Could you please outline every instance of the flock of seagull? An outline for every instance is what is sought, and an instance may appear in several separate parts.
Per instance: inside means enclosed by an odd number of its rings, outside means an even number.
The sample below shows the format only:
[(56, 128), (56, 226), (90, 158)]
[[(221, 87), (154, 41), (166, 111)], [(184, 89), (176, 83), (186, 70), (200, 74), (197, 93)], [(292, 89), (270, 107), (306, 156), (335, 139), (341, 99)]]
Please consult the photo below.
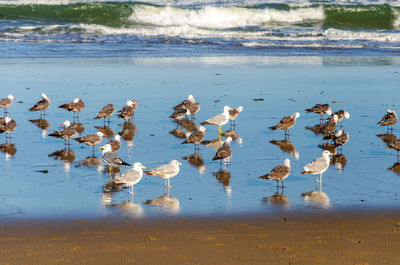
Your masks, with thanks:
[[(342, 120), (351, 118), (347, 111), (340, 110), (333, 113), (329, 104), (318, 104), (304, 111), (320, 115), (320, 123), (312, 128), (314, 132), (324, 135), (323, 139), (329, 141), (323, 146), (322, 156), (317, 158), (305, 166), (301, 174), (316, 174), (317, 183), (322, 183), (322, 175), (328, 168), (330, 164), (330, 154), (329, 147), (340, 148), (349, 141), (349, 134), (344, 131), (341, 124)], [(134, 193), (133, 187), (142, 179), (143, 174), (152, 175), (162, 178), (166, 188), (171, 187), (169, 180), (179, 174), (181, 162), (172, 159), (169, 163), (144, 172), (146, 167), (139, 162), (135, 162), (131, 168), (115, 177), (108, 187), (128, 187), (130, 194)], [(221, 140), (222, 131), (221, 127), (230, 122), (231, 126), (236, 126), (236, 119), (243, 110), (242, 106), (234, 108), (225, 105), (222, 112), (200, 123), (201, 127), (196, 125), (191, 134), (185, 135), (185, 139), (181, 144), (194, 144), (195, 154), (199, 152), (199, 144), (203, 142), (207, 130), (204, 126), (212, 125), (218, 127), (218, 139)], [(71, 139), (91, 147), (94, 154), (94, 148), (102, 142), (105, 133), (100, 131), (95, 134), (91, 134), (78, 138), (79, 132), (67, 120), (60, 124), (65, 127), (48, 135), (64, 139), (65, 149), (69, 149)], [(111, 177), (112, 170), (121, 166), (131, 166), (116, 153), (120, 148), (120, 135), (116, 135), (113, 140), (100, 147), (102, 151), (102, 159), (107, 166)], [(174, 119), (179, 125), (186, 116), (191, 117), (191, 123), (194, 123), (194, 115), (200, 111), (201, 107), (195, 100), (193, 96), (189, 94), (188, 98), (173, 107), (173, 113), (169, 118)], [(4, 117), (0, 117), (0, 133), (6, 133), (6, 141), (11, 139), (11, 134), (17, 127), (16, 121), (8, 116), (8, 109), (15, 99), (11, 94), (6, 98), (0, 99), (0, 108), (4, 108)], [(283, 165), (278, 165), (267, 174), (259, 178), (275, 180), (278, 187), (280, 181), (283, 187), (283, 182), (291, 173), (290, 159), (285, 159)], [(216, 152), (212, 160), (219, 160), (221, 165), (228, 165), (232, 154), (230, 144), (233, 138), (226, 135), (226, 139)], [(284, 129), (285, 139), (289, 137), (289, 132), (301, 114), (297, 112), (289, 116), (282, 118), (279, 123), (268, 128), (272, 131)], [(135, 100), (128, 100), (125, 105), (116, 113), (118, 117), (127, 121), (131, 121), (137, 109), (139, 102)], [(75, 121), (75, 114), (79, 120), (79, 113), (86, 107), (82, 99), (77, 98), (58, 107), (72, 113)], [(28, 110), (32, 112), (40, 111), (40, 118), (44, 117), (51, 102), (47, 95), (42, 92), (42, 99)], [(390, 109), (377, 124), (391, 128), (397, 121), (397, 113)], [(106, 104), (93, 119), (101, 119), (110, 121), (110, 116), (114, 114), (116, 108), (111, 104)], [(400, 138), (388, 144), (387, 147), (400, 151)], [(324, 115), (329, 115), (325, 120)]]

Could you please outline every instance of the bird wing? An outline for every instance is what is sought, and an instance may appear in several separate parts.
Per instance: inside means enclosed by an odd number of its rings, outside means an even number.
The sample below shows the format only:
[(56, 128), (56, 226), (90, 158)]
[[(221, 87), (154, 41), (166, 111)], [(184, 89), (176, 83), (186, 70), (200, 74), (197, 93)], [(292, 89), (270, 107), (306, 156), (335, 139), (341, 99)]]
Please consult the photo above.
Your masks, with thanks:
[(326, 161), (323, 157), (318, 157), (320, 158), (317, 158), (313, 161), (305, 166), (304, 168), (306, 171), (310, 171), (313, 172), (318, 171), (322, 168), (326, 167), (327, 166)]
[(133, 169), (130, 169), (121, 174), (121, 177), (117, 179), (116, 178), (116, 182), (121, 183), (133, 183), (140, 179), (141, 177), (141, 176), (140, 172), (132, 168)]
[(107, 152), (102, 155), (103, 159), (107, 164), (112, 165), (110, 164), (115, 164), (120, 165), (124, 163), (124, 162), (116, 153), (112, 152)]
[(165, 164), (167, 165), (163, 165), (157, 168), (152, 170), (152, 172), (156, 175), (166, 176), (167, 175), (172, 175), (176, 173), (177, 169), (178, 168), (173, 165), (169, 164)]
[(218, 125), (221, 124), (226, 121), (226, 117), (222, 114), (218, 114), (213, 117), (207, 120), (208, 123), (209, 121), (209, 123)]
[(8, 98), (4, 98), (0, 100), (0, 107), (5, 107), (9, 106), (12, 102), (12, 100)]
[(231, 149), (229, 144), (225, 143), (218, 149), (214, 158), (213, 158), (214, 160), (222, 158), (227, 158), (231, 156)]

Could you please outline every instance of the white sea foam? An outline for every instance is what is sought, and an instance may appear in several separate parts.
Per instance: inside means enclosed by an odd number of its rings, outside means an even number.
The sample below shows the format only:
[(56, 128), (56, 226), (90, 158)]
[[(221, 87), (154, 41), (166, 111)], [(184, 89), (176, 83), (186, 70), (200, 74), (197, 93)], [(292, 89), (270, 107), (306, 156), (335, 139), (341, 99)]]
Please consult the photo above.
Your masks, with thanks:
[(323, 7), (294, 9), (288, 11), (272, 9), (255, 9), (236, 7), (218, 7), (208, 6), (197, 9), (185, 9), (168, 6), (164, 7), (148, 6), (134, 6), (133, 12), (129, 19), (132, 22), (142, 24), (162, 26), (191, 26), (200, 28), (217, 29), (264, 25), (275, 22), (284, 23), (297, 23), (307, 21), (319, 21), (324, 19)]

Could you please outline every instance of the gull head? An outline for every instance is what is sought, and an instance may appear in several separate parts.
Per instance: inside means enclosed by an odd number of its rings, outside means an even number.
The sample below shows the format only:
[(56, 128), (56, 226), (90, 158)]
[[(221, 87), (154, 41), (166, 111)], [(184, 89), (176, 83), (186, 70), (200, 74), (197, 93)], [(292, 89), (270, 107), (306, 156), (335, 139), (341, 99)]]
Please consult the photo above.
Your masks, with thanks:
[(6, 124), (12, 120), (13, 119), (9, 117), (5, 117), (5, 124)]
[(119, 142), (121, 138), (122, 137), (118, 134), (114, 136), (114, 140)]
[(49, 101), (50, 101), (50, 100), (46, 94), (44, 93), (41, 94), (42, 98), (43, 98)]
[(237, 110), (239, 113), (243, 111), (243, 107), (241, 106), (240, 105), (237, 109)]
[(295, 112), (297, 113), (294, 113), (294, 119), (296, 119), (300, 117), (300, 113), (299, 112)]
[(178, 166), (183, 164), (181, 163), (176, 160), (172, 160), (171, 159), (170, 164)]
[(322, 156), (325, 157), (330, 157), (328, 156), (333, 154), (327, 150), (325, 150), (322, 152)]
[(333, 121), (336, 122), (338, 121), (338, 116), (335, 114), (333, 117)]
[(76, 104), (77, 103), (80, 101), (80, 98), (75, 98), (73, 102), (74, 103)]
[(135, 162), (133, 165), (133, 169), (134, 168), (138, 170), (145, 169), (146, 167), (139, 162)]
[(204, 132), (209, 130), (204, 127), (205, 126), (200, 126), (199, 129), (199, 131)]
[(100, 137), (107, 136), (102, 132), (97, 132), (97, 136), (98, 134)]
[(225, 141), (225, 142), (229, 144), (232, 140), (232, 137), (227, 137)]
[(8, 94), (8, 99), (13, 100), (15, 100), (15, 97), (14, 96), (10, 94), (9, 96)]
[(349, 120), (350, 116), (349, 112), (345, 111), (344, 114), (344, 116), (347, 120), (348, 118)]
[(128, 106), (132, 106), (133, 105), (133, 101), (129, 100), (126, 102), (127, 107)]
[(192, 97), (194, 96), (190, 94), (187, 99), (189, 102), (194, 103), (195, 101), (194, 97)]
[(290, 159), (286, 158), (284, 161), (284, 164), (285, 166), (290, 168)]
[(340, 129), (335, 135), (335, 137), (338, 137), (342, 135), (343, 133), (343, 129)]
[(70, 121), (67, 120), (62, 123), (60, 124), (66, 127), (72, 126), (71, 125)]
[(224, 113), (228, 113), (230, 109), (231, 110), (232, 109), (228, 106), (224, 106), (224, 110), (223, 108), (224, 112)]
[(110, 144), (106, 144), (106, 145), (99, 147), (99, 149), (103, 150), (103, 153), (107, 152), (111, 152), (112, 149)]

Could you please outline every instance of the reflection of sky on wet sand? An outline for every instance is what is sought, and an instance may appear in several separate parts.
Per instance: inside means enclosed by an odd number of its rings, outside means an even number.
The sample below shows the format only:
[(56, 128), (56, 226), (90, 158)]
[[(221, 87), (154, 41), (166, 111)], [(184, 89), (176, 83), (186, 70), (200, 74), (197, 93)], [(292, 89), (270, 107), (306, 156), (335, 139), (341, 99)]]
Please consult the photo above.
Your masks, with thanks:
[[(23, 61), (0, 61), (0, 75), (4, 85), (21, 103), (15, 102), (9, 110), (9, 115), (17, 121), (18, 127), (13, 134), (12, 142), (17, 152), (6, 152), (4, 145), (0, 152), (0, 169), (3, 185), (0, 189), (0, 206), (4, 206), (1, 214), (10, 218), (29, 218), (74, 216), (101, 217), (137, 210), (142, 217), (172, 214), (163, 207), (144, 203), (164, 197), (163, 180), (153, 176), (146, 176), (135, 186), (134, 205), (130, 204), (128, 192), (124, 189), (114, 194), (112, 200), (114, 207), (107, 207), (98, 201), (103, 197), (102, 188), (110, 179), (108, 171), (98, 163), (102, 153), (97, 147), (93, 157), (90, 149), (72, 142), (71, 152), (65, 153), (63, 140), (45, 136), (50, 132), (59, 129), (59, 124), (71, 116), (56, 107), (72, 97), (82, 97), (87, 105), (75, 126), (89, 135), (105, 126), (101, 120), (93, 120), (100, 107), (112, 102), (118, 110), (130, 99), (138, 99), (141, 103), (131, 125), (113, 115), (107, 129), (125, 136), (118, 154), (130, 163), (140, 160), (148, 169), (175, 159), (183, 163), (180, 173), (173, 180), (170, 195), (179, 201), (179, 210), (172, 213), (182, 215), (201, 215), (253, 213), (269, 213), (278, 207), (275, 182), (262, 181), (256, 178), (289, 157), (292, 162), (292, 174), (285, 181), (284, 195), (290, 203), (283, 205), (290, 210), (306, 208), (311, 200), (300, 195), (315, 191), (315, 177), (299, 175), (305, 164), (321, 154), (322, 137), (304, 128), (319, 123), (319, 115), (304, 113), (304, 109), (318, 103), (331, 103), (334, 110), (345, 109), (351, 113), (351, 119), (342, 121), (344, 130), (352, 137), (336, 155), (331, 167), (324, 174), (323, 192), (329, 196), (329, 211), (346, 207), (398, 206), (400, 182), (396, 151), (386, 149), (386, 143), (392, 136), (376, 124), (388, 108), (398, 109), (397, 99), (388, 100), (387, 94), (398, 91), (398, 59), (393, 59), (353, 58), (317, 58), (252, 58), (241, 61), (237, 58), (149, 59), (98, 59), (74, 60), (58, 59)], [(180, 144), (183, 140), (168, 133), (178, 128), (177, 124), (169, 119), (172, 107), (185, 98), (191, 93), (203, 105), (195, 120), (196, 123), (222, 111), (223, 105), (244, 106), (244, 111), (239, 115), (234, 132), (229, 132), (229, 125), (223, 126), (223, 131), (242, 139), (231, 143), (233, 155), (228, 170), (230, 174), (228, 186), (221, 176), (219, 163), (210, 160), (222, 142), (217, 139), (217, 128), (210, 126), (205, 138), (207, 144), (200, 144), (199, 158), (192, 160), (193, 146)], [(278, 141), (284, 140), (282, 135), (268, 130), (280, 118), (298, 111), (302, 114), (290, 132), (290, 146), (279, 145)], [(27, 108), (36, 102), (41, 92), (46, 92), (52, 101), (46, 120), (49, 125), (39, 123), (39, 114), (27, 112)], [(400, 136), (399, 126), (395, 126), (393, 137)], [(4, 136), (0, 134), (0, 144), (5, 144)], [(264, 203), (263, 198), (269, 198), (271, 203)], [(183, 136), (188, 132), (182, 125)], [(122, 172), (129, 168), (121, 167)]]

